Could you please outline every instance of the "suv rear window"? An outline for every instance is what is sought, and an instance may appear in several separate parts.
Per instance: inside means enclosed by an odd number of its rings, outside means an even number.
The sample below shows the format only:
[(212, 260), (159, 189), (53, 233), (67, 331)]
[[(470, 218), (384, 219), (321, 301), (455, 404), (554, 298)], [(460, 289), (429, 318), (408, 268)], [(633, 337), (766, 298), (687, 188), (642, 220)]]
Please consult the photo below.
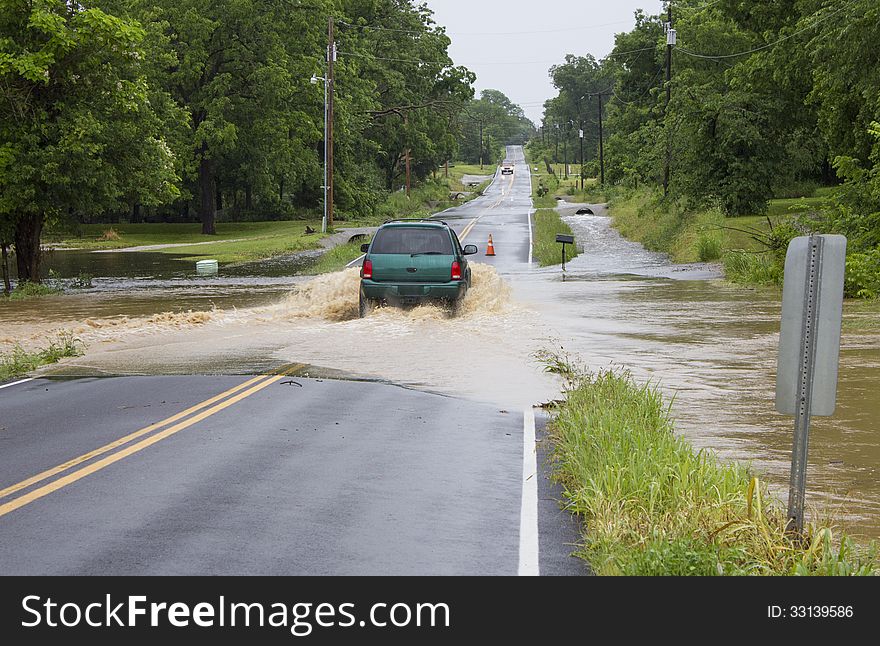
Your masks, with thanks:
[(406, 227), (394, 226), (381, 229), (377, 232), (369, 252), (375, 254), (399, 254), (432, 253), (446, 255), (453, 255), (453, 249), (450, 234), (444, 229), (429, 227)]

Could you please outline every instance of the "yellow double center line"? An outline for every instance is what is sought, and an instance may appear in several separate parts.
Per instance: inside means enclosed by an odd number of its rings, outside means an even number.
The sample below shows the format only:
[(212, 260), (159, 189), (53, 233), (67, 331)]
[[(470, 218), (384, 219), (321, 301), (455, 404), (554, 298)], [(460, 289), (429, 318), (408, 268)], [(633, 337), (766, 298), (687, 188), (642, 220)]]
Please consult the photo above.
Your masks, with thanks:
[[(487, 213), (487, 212), (496, 207), (503, 201), (504, 195), (502, 194), (495, 202), (484, 210), (481, 214), (470, 221), (464, 228), (459, 236), (459, 240), (463, 241), (471, 231), (481, 217)], [(512, 188), (513, 184), (513, 177), (510, 178), (508, 188)]]
[(15, 484), (0, 490), (0, 499), (44, 481), (132, 442), (159, 429), (164, 429), (122, 449), (28, 492), (19, 497), (0, 505), (0, 517), (43, 497), (144, 449), (229, 407), (283, 378), (290, 367), (285, 371), (274, 374), (258, 376), (163, 420), (149, 425), (141, 429), (57, 466), (44, 471)]

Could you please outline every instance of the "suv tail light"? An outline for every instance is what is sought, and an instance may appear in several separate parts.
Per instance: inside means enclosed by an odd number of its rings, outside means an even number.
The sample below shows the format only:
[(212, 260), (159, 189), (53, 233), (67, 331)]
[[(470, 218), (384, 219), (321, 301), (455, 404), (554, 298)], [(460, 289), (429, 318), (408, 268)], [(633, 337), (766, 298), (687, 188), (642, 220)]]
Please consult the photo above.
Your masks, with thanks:
[(451, 267), (451, 280), (461, 280), (462, 277), (461, 272), (461, 264), (457, 261), (453, 261)]
[(364, 278), (371, 279), (373, 271), (372, 260), (365, 259), (362, 266), (361, 277)]

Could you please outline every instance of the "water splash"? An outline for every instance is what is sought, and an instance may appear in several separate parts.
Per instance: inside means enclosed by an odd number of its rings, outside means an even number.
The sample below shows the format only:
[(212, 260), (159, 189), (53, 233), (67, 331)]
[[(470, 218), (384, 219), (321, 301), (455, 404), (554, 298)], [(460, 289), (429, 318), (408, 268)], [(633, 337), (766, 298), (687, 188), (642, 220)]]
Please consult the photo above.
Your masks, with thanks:
[[(299, 286), (277, 306), (271, 306), (265, 309), (281, 318), (293, 319), (318, 318), (336, 322), (348, 321), (358, 318), (359, 268), (349, 268), (344, 270), (319, 276)], [(501, 313), (508, 310), (512, 304), (510, 288), (491, 265), (471, 263), (472, 283), (456, 319), (471, 319)], [(370, 315), (384, 320), (411, 321), (443, 321), (452, 318), (449, 308), (441, 304), (426, 303), (412, 308), (382, 307), (373, 311)]]

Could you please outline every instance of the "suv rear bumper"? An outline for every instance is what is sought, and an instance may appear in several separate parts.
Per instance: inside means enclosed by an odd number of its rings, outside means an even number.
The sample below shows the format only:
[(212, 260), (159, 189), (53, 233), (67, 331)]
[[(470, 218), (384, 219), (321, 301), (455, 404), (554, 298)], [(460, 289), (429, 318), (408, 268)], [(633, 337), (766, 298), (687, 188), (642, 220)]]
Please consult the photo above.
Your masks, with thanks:
[(398, 283), (378, 282), (367, 279), (361, 279), (361, 290), (366, 298), (386, 301), (393, 303), (407, 304), (439, 300), (454, 301), (464, 297), (467, 290), (466, 281), (451, 281), (447, 283)]

